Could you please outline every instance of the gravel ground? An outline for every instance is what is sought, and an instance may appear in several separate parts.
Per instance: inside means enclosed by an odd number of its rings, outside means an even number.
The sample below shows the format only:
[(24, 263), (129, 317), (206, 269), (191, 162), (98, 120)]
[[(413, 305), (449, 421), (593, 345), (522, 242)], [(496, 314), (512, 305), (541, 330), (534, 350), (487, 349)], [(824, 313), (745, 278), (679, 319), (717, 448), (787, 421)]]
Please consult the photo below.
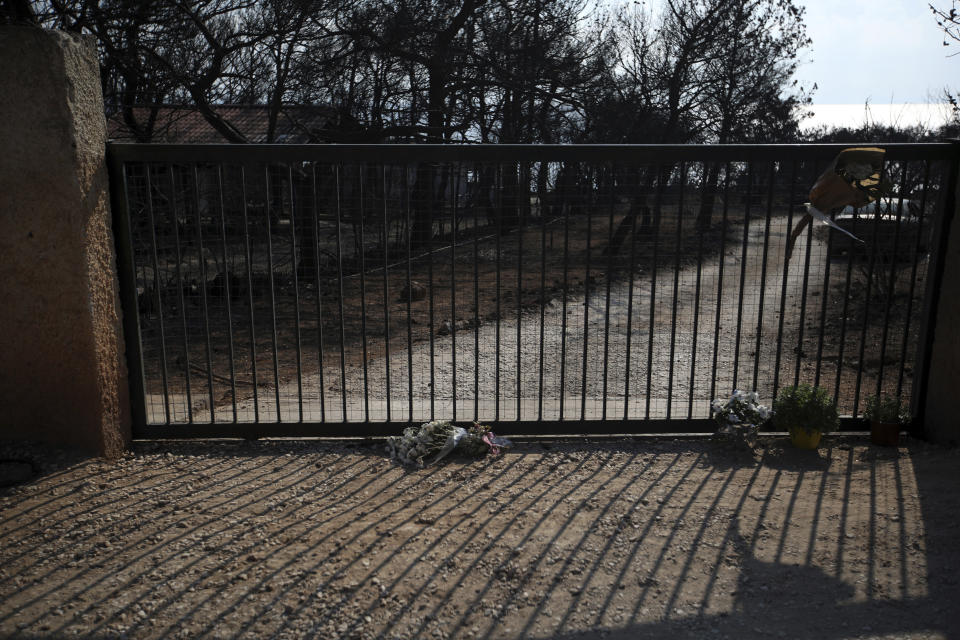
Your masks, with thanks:
[[(750, 226), (746, 252), (741, 251), (742, 225), (731, 226), (721, 281), (720, 260), (706, 258), (700, 267), (688, 264), (658, 269), (651, 313), (652, 273), (640, 273), (644, 256), (632, 282), (610, 282), (609, 306), (606, 281), (593, 284), (588, 302), (584, 295), (569, 296), (565, 308), (561, 293), (546, 302), (541, 323), (540, 307), (517, 318), (515, 303), (503, 302), (503, 319), (454, 332), (439, 327), (434, 340), (414, 343), (408, 354), (406, 340), (393, 345), (389, 361), (390, 410), (392, 419), (423, 421), (438, 417), (453, 417), (453, 397), (457, 398), (457, 418), (473, 417), (476, 408), (481, 420), (554, 419), (598, 419), (602, 417), (659, 418), (708, 417), (714, 359), (717, 374), (715, 395), (727, 394), (735, 388), (759, 389), (763, 402), (772, 403), (775, 363), (791, 371), (799, 325), (797, 316), (805, 290), (808, 300), (819, 300), (823, 290), (822, 275), (803, 280), (807, 235), (801, 235), (792, 255), (784, 288), (784, 248), (788, 234), (786, 216), (772, 218), (765, 247), (765, 226), (756, 222)], [(283, 421), (300, 420), (299, 393), (303, 394), (302, 412), (305, 420), (343, 420), (341, 377), (338, 365), (326, 368), (323, 383), (315, 373), (280, 388), (280, 415)], [(387, 358), (370, 357), (366, 371), (359, 364), (346, 367), (346, 412), (348, 420), (384, 420), (387, 416)], [(810, 273), (821, 274), (827, 259), (825, 242), (815, 237), (810, 249)], [(260, 391), (259, 414), (274, 417), (278, 415), (274, 392)], [(250, 395), (237, 406), (240, 420), (253, 420), (253, 401)], [(776, 357), (781, 305), (785, 310), (782, 357)], [(228, 422), (234, 417), (231, 405), (217, 408), (217, 421)], [(364, 403), (363, 388), (369, 388), (369, 400)]]
[[(659, 439), (522, 443), (499, 457), (473, 461), (453, 459), (419, 471), (391, 465), (379, 445), (293, 441), (138, 443), (125, 458), (112, 463), (18, 443), (0, 446), (0, 459), (33, 459), (41, 474), (23, 483), (0, 489), (0, 636), (18, 638), (88, 637), (171, 638), (519, 638), (640, 637), (721, 638), (948, 638), (960, 631), (957, 493), (960, 453), (911, 440), (899, 449), (880, 449), (854, 437), (828, 440), (815, 452), (796, 451), (777, 439), (764, 439), (756, 452), (735, 451), (708, 440)], [(12, 481), (25, 467), (2, 463)]]

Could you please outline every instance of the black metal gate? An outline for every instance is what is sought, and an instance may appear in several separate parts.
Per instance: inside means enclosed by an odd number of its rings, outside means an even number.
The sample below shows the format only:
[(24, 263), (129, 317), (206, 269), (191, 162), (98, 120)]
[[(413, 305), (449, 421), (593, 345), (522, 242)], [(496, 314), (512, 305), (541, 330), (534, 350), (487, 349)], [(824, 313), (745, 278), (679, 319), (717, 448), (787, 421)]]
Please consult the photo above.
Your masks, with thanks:
[(923, 393), (929, 317), (937, 288), (937, 258), (957, 176), (957, 148), (949, 144), (887, 145), (886, 170), (895, 192), (875, 206), (839, 214), (841, 223), (864, 242), (854, 242), (824, 226), (808, 226), (788, 256), (785, 240), (800, 221), (808, 189), (842, 145), (699, 146), (108, 145), (136, 437), (364, 436), (396, 433), (401, 424), (437, 419), (491, 423), (498, 432), (521, 434), (711, 432), (709, 400), (737, 389), (755, 390), (769, 403), (781, 386), (807, 381), (830, 389), (842, 414), (856, 419), (867, 395), (884, 392), (915, 402)]

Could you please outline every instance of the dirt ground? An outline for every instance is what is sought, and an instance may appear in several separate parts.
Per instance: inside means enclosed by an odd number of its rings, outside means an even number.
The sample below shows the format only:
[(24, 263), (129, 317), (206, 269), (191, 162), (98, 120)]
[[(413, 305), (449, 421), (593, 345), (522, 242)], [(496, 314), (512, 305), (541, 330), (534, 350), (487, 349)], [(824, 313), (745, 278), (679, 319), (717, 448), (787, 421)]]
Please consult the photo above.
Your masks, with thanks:
[[(387, 420), (388, 407), (394, 419), (422, 421), (438, 418), (494, 420), (664, 418), (708, 418), (710, 400), (740, 388), (759, 391), (763, 403), (772, 404), (777, 389), (796, 380), (821, 384), (837, 397), (841, 415), (853, 415), (865, 396), (875, 392), (881, 351), (884, 355), (882, 390), (909, 401), (921, 305), (898, 301), (896, 313), (887, 313), (874, 302), (868, 325), (863, 325), (863, 292), (858, 273), (845, 258), (829, 261), (825, 234), (801, 235), (789, 262), (783, 253), (790, 224), (786, 216), (775, 216), (768, 225), (752, 224), (743, 250), (743, 229), (733, 229), (721, 260), (694, 246), (689, 260), (672, 257), (656, 274), (636, 272), (632, 280), (598, 280), (587, 295), (554, 293), (540, 305), (455, 332), (441, 331), (418, 341), (394, 340), (388, 357), (369, 354), (364, 368), (362, 358), (340, 371), (339, 362), (326, 366), (322, 375), (306, 367), (303, 376), (281, 385), (278, 393), (262, 389), (255, 403), (250, 390), (241, 389), (236, 409), (237, 420), (251, 421), (256, 407), (260, 416), (286, 421)], [(230, 396), (214, 413), (217, 422), (228, 423), (235, 418)], [(148, 398), (151, 421), (164, 422), (162, 397)], [(436, 317), (450, 317), (449, 298), (438, 309)], [(904, 321), (910, 316), (912, 331), (904, 341)], [(825, 286), (823, 273), (832, 267), (829, 286)], [(906, 287), (909, 269), (897, 282)], [(846, 283), (848, 269), (857, 277)]]
[(900, 449), (882, 449), (854, 436), (827, 439), (817, 452), (795, 451), (783, 439), (767, 438), (753, 454), (703, 439), (655, 439), (521, 443), (497, 458), (453, 459), (422, 470), (405, 470), (386, 459), (382, 444), (291, 441), (138, 443), (127, 457), (112, 463), (18, 443), (0, 446), (0, 458), (35, 460), (38, 476), (0, 491), (0, 637), (22, 638), (86, 637), (337, 638), (949, 638), (960, 634), (960, 548), (957, 544), (960, 452), (908, 439)]

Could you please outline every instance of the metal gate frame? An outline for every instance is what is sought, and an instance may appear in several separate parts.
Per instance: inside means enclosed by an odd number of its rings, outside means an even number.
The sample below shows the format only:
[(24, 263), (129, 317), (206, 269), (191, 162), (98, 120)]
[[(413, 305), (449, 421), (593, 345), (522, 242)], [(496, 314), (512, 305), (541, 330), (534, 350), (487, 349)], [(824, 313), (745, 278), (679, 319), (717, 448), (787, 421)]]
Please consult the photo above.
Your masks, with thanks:
[[(145, 404), (145, 377), (137, 299), (137, 286), (125, 165), (129, 162), (212, 162), (295, 162), (302, 161), (403, 163), (422, 162), (509, 162), (558, 161), (643, 163), (800, 161), (828, 158), (850, 144), (767, 145), (415, 145), (195, 145), (107, 143), (107, 152), (119, 277), (135, 438), (369, 437), (396, 434), (406, 421), (278, 422), (274, 421), (148, 425)], [(922, 311), (917, 359), (913, 372), (912, 408), (918, 424), (922, 424), (938, 299), (943, 276), (943, 258), (956, 205), (957, 177), (960, 170), (960, 143), (905, 144), (871, 144), (885, 148), (889, 160), (947, 161), (950, 170), (940, 214), (937, 218)], [(516, 435), (590, 435), (690, 433), (710, 433), (716, 429), (712, 419), (670, 418), (642, 420), (627, 419), (595, 420), (486, 421), (498, 432)], [(855, 431), (864, 429), (860, 418), (844, 417), (840, 430)]]

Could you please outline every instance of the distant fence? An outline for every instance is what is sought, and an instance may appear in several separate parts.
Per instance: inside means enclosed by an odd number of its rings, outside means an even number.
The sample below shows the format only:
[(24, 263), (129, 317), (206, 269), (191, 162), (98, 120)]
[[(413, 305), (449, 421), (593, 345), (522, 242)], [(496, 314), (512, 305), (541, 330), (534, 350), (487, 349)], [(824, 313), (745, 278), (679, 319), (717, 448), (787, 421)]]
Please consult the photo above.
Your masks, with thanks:
[(866, 396), (883, 391), (916, 403), (929, 340), (930, 279), (955, 151), (949, 144), (884, 145), (893, 193), (875, 207), (841, 213), (837, 219), (862, 242), (811, 224), (787, 257), (785, 240), (800, 221), (808, 189), (842, 145), (700, 146), (474, 146), (150, 145), (110, 144), (112, 176), (137, 436), (371, 435), (397, 432), (398, 423), (443, 419), (492, 423), (507, 433), (622, 433), (711, 431), (709, 401), (737, 389), (757, 390), (766, 403), (785, 385), (807, 382), (828, 388), (844, 416), (859, 417)]

